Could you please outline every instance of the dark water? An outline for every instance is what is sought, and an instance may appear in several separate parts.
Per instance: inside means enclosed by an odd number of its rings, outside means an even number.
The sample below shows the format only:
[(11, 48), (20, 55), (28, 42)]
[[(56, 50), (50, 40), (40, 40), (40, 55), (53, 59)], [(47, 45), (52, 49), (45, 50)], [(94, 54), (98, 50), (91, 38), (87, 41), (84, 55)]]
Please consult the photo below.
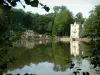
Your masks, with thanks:
[[(93, 49), (96, 49), (92, 47), (96, 46), (95, 45), (95, 42), (90, 43), (75, 41), (68, 42), (64, 43), (62, 42), (58, 42), (54, 43), (46, 41), (30, 41), (24, 40), (22, 41), (17, 42), (14, 48), (8, 50), (8, 51), (4, 56), (2, 59), (3, 60), (0, 64), (4, 64), (4, 67), (1, 66), (0, 68), (0, 72), (2, 72), (4, 74), (10, 74), (17, 75), (18, 73), (22, 75), (26, 74), (24, 73), (39, 75), (75, 75), (75, 71), (76, 72), (79, 72), (76, 75), (83, 75), (83, 73), (89, 73), (91, 75), (100, 75), (99, 73), (100, 69), (97, 65), (95, 69), (93, 64), (92, 66), (91, 64), (92, 58), (89, 57), (95, 57), (96, 54), (93, 55)], [(4, 62), (7, 61), (8, 59), (8, 62)], [(100, 55), (98, 54), (97, 54), (98, 56)], [(99, 43), (98, 44), (99, 46)]]

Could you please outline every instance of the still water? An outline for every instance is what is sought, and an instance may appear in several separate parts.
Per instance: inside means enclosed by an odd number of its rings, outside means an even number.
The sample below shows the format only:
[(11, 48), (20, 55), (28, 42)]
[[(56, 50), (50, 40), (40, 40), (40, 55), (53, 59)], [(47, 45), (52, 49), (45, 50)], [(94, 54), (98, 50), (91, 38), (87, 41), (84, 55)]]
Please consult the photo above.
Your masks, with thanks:
[[(91, 48), (88, 46), (91, 45), (85, 42), (74, 41), (66, 42), (49, 42), (48, 40), (44, 41), (35, 41), (21, 40), (23, 41), (18, 41), (15, 45), (15, 47), (8, 52), (10, 55), (10, 57), (14, 58), (14, 61), (7, 64), (7, 65), (6, 69), (2, 70), (0, 71), (2, 71), (4, 75), (6, 74), (10, 74), (10, 73), (14, 75), (21, 74), (19, 75), (24, 75), (25, 73), (37, 75), (83, 75), (83, 73), (87, 73), (87, 72), (91, 75), (100, 75), (99, 73), (100, 69), (99, 67), (94, 68), (93, 65), (90, 64), (91, 61), (90, 58), (84, 58), (92, 55)], [(78, 73), (76, 74), (73, 72), (77, 72), (78, 70)]]

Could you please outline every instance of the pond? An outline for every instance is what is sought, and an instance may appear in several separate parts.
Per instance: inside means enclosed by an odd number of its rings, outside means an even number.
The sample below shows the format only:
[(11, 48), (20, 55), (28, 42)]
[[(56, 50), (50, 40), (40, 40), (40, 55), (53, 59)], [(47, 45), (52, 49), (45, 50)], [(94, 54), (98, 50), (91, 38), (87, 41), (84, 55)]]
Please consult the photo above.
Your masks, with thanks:
[[(35, 75), (100, 75), (100, 69), (97, 65), (95, 69), (93, 64), (92, 66), (91, 64), (92, 58), (93, 54), (92, 50), (95, 43), (81, 42), (77, 41), (63, 42), (49, 42), (48, 40), (44, 41), (35, 41), (21, 40), (23, 41), (19, 41), (15, 44), (14, 48), (10, 49), (6, 54), (9, 54), (4, 58), (1, 59), (4, 60), (9, 60), (9, 61), (6, 65), (6, 67), (2, 67), (0, 68), (0, 72), (4, 74), (4, 75), (9, 74), (15, 75), (19, 74), (22, 75), (26, 74)], [(11, 59), (12, 57), (12, 61), (10, 61)]]

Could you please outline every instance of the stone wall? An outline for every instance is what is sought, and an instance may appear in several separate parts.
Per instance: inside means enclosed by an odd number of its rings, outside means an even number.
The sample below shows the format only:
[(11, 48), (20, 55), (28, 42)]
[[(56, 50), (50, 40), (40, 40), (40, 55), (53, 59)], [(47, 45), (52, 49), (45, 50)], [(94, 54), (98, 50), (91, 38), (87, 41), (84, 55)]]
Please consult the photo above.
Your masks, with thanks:
[(23, 39), (30, 39), (28, 38), (32, 39), (30, 38), (35, 39), (49, 39), (51, 37), (49, 35), (45, 35), (37, 33), (32, 30), (27, 30), (24, 32), (23, 33), (21, 37)]

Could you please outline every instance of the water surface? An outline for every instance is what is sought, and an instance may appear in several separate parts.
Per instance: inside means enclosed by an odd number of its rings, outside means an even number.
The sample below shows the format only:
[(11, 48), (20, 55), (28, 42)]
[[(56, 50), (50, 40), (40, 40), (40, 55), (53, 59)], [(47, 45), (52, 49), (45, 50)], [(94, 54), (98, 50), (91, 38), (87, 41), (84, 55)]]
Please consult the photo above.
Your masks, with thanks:
[[(89, 72), (90, 74), (91, 75), (98, 75), (98, 74), (94, 68), (93, 69), (93, 65), (90, 65), (90, 59), (88, 58), (82, 58), (86, 56), (91, 56), (92, 54), (90, 50), (87, 45), (88, 44), (82, 43), (84, 42), (74, 41), (64, 43), (62, 42), (56, 42), (56, 43), (45, 41), (46, 42), (42, 41), (38, 41), (38, 42), (24, 40), (23, 41), (17, 42), (15, 46), (11, 51), (12, 52), (9, 52), (12, 57), (16, 59), (12, 62), (7, 64), (7, 68), (1, 71), (5, 74), (9, 74), (10, 73), (14, 75), (18, 74), (18, 73), (22, 75), (24, 75), (26, 73), (30, 74), (43, 75), (74, 75), (74, 71), (75, 72), (78, 70), (76, 69), (81, 69), (77, 75), (84, 75), (81, 73), (85, 72)], [(75, 64), (74, 65), (71, 69), (71, 64)]]

